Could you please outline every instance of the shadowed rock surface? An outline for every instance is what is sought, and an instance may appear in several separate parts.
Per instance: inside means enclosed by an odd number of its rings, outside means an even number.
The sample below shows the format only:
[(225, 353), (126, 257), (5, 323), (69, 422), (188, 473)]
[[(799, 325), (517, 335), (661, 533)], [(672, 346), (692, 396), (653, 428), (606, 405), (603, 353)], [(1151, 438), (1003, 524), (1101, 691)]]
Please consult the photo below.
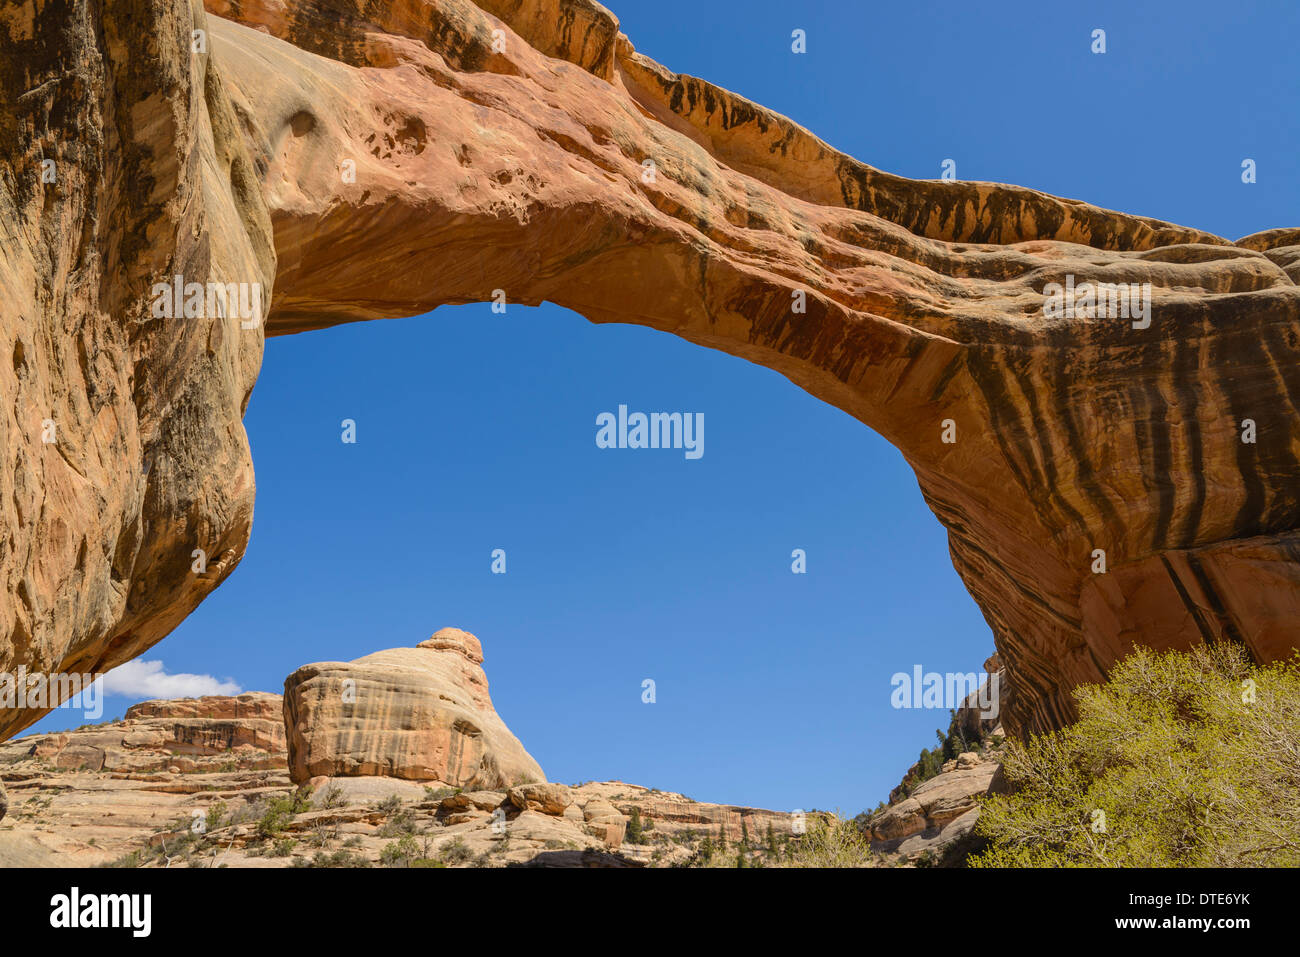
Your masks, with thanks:
[[(207, 11), (181, 0), (25, 4), (0, 15), (0, 206), (2, 327), (13, 361), (0, 363), (4, 468), (0, 470), (1, 667), (102, 671), (141, 653), (171, 630), (240, 560), (249, 536), (254, 481), (240, 418), (260, 362), (262, 337), (491, 299), (499, 288), (512, 303), (558, 302), (597, 322), (641, 323), (767, 366), (870, 426), (901, 450), (949, 537), (953, 563), (990, 623), (1005, 670), (1003, 723), (1011, 734), (1056, 727), (1072, 716), (1069, 688), (1099, 678), (1136, 643), (1170, 649), (1203, 640), (1241, 642), (1260, 662), (1291, 654), (1300, 628), (1300, 366), (1300, 229), (1274, 229), (1239, 241), (1002, 184), (909, 181), (868, 167), (768, 109), (638, 55), (610, 12), (590, 0), (426, 0), (383, 5), (350, 0), (208, 0)], [(195, 281), (260, 282), (274, 297), (264, 329), (223, 318), (155, 319), (148, 310), (151, 285), (177, 273)], [(1150, 283), (1152, 321), (1043, 315), (1043, 286), (1070, 276), (1078, 282)], [(0, 734), (12, 734), (40, 716), (30, 708), (0, 715)], [(212, 559), (203, 575), (190, 572), (194, 548)], [(42, 158), (54, 158), (58, 182), (42, 183)], [(44, 420), (56, 422), (58, 442), (42, 442)], [(1106, 573), (1093, 573), (1094, 549), (1106, 551)], [(205, 51), (192, 53), (194, 28), (205, 30)], [(1253, 420), (1257, 442), (1241, 441), (1244, 419)]]
[[(246, 547), (252, 523), (254, 479), (242, 417), (261, 363), (262, 335), (212, 315), (170, 321), (152, 316), (151, 286), (181, 274), (187, 282), (260, 282), (269, 296), (275, 269), (271, 222), (218, 67), (207, 53), (191, 52), (191, 32), (203, 11), (181, 2), (8, 3), (0, 11), (0, 334), (5, 354), (0, 379), (0, 672), (102, 672), (123, 664), (161, 640), (236, 566)], [(0, 708), (0, 740), (39, 719), (45, 709)], [(194, 574), (194, 549), (207, 553), (203, 573)]]

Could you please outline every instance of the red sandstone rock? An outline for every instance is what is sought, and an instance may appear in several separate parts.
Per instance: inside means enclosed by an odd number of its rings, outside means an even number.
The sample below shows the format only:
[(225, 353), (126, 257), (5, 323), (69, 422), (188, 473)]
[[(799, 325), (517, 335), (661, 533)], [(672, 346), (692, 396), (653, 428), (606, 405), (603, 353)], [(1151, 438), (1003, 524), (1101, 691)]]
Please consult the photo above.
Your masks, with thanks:
[[(32, 5), (0, 22), (0, 161), (14, 173), (0, 186), (2, 326), (13, 361), (0, 364), (0, 391), (14, 415), (1, 419), (0, 518), (11, 537), (0, 558), (0, 665), (47, 671), (109, 669), (160, 641), (235, 565), (249, 540), (253, 481), (241, 416), (260, 363), (262, 330), (215, 318), (169, 324), (146, 309), (150, 284), (162, 276), (275, 283), (267, 335), (505, 296), (513, 303), (559, 302), (598, 322), (639, 322), (768, 366), (877, 431), (902, 451), (950, 539), (952, 561), (991, 624), (1005, 673), (1004, 720), (1010, 732), (1053, 728), (1072, 717), (1071, 687), (1098, 678), (1136, 643), (1178, 648), (1209, 637), (1241, 642), (1261, 661), (1289, 655), (1297, 645), (1300, 396), (1300, 229), (1273, 229), (1238, 241), (1006, 185), (909, 181), (865, 166), (770, 110), (640, 56), (608, 10), (588, 0), (430, 0), (377, 5), (356, 0), (208, 0), (206, 19), (178, 0), (151, 0), (103, 9), (102, 22), (77, 5)], [(1044, 316), (1044, 286), (1065, 280), (1151, 284), (1151, 323)], [(12, 734), (40, 715), (30, 710), (0, 717), (0, 734)], [(47, 152), (61, 171), (56, 185), (39, 180)], [(190, 572), (192, 548), (213, 559), (206, 574)], [(191, 54), (191, 29), (207, 30), (208, 52)], [(58, 443), (41, 443), (43, 419), (58, 423)], [(1242, 420), (1254, 420), (1257, 442), (1241, 442)], [(1095, 549), (1106, 551), (1106, 573), (1094, 573)]]

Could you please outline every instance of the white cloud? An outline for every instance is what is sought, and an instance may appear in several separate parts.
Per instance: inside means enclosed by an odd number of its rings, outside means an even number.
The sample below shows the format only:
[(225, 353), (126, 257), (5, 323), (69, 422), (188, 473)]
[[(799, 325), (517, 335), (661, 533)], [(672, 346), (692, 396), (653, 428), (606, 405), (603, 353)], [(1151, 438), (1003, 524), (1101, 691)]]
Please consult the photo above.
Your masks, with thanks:
[(208, 695), (235, 695), (241, 693), (241, 687), (233, 681), (222, 681), (212, 676), (181, 673), (172, 675), (165, 672), (164, 661), (133, 659), (105, 674), (101, 680), (103, 686), (102, 693), (107, 696), (119, 696), (144, 700), (151, 699), (193, 697)]

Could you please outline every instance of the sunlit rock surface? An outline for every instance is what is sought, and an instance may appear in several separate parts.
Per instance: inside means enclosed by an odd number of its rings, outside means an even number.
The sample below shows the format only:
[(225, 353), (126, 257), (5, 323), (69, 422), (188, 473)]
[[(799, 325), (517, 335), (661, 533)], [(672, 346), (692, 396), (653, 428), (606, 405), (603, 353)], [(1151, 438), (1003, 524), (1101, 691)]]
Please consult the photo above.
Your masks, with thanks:
[[(872, 169), (772, 111), (638, 54), (609, 11), (589, 0), (230, 1), (36, 4), (26, 0), (0, 13), (0, 291), (7, 362), (1, 363), (0, 576), (0, 666), (101, 671), (138, 655), (171, 630), (237, 563), (248, 543), (254, 483), (241, 417), (260, 364), (261, 337), (505, 296), (512, 303), (556, 302), (599, 322), (641, 323), (764, 365), (873, 428), (902, 451), (950, 539), (953, 564), (986, 615), (1006, 670), (1004, 723), (1011, 734), (1057, 726), (1071, 717), (1070, 687), (1099, 677), (1135, 643), (1178, 648), (1202, 640), (1240, 641), (1261, 662), (1292, 653), (1300, 626), (1300, 370), (1300, 229), (1278, 228), (1239, 241), (1000, 184), (908, 180)], [(221, 317), (155, 319), (152, 285), (176, 274), (197, 282), (260, 282), (271, 307), (264, 328)], [(1149, 320), (1044, 314), (1044, 286), (1067, 281), (1150, 284)], [(0, 735), (26, 727), (39, 710), (0, 714)], [(44, 158), (54, 159), (57, 181), (41, 182)], [(193, 573), (193, 549), (205, 550), (207, 572)], [(57, 442), (42, 441), (45, 419), (57, 425)]]

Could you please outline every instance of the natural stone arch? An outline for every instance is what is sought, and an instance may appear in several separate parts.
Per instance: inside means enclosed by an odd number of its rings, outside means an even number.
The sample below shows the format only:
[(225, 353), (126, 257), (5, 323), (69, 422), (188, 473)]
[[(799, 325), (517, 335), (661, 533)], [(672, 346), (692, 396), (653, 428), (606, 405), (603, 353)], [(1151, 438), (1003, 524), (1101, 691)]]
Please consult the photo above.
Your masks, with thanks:
[[(290, 334), (346, 321), (422, 314), (441, 304), (488, 300), (500, 288), (513, 303), (557, 302), (597, 322), (638, 322), (767, 366), (873, 428), (902, 451), (949, 536), (954, 564), (990, 623), (1008, 678), (1006, 721), (1012, 731), (1047, 729), (1070, 719), (1069, 688), (1097, 678), (1135, 642), (1178, 648), (1198, 640), (1240, 640), (1262, 661), (1300, 645), (1300, 432), (1295, 351), (1300, 345), (1300, 230), (1276, 230), (1233, 243), (1206, 233), (998, 184), (911, 181), (876, 171), (836, 151), (787, 119), (700, 80), (674, 74), (636, 53), (610, 13), (589, 0), (425, 0), (393, 7), (351, 0), (208, 2), (208, 53), (189, 53), (190, 9), (178, 0), (144, 0), (134, 20), (105, 9), (104, 47), (81, 9), (44, 11), (29, 36), (8, 29), (3, 84), (19, 105), (0, 117), (5, 158), (18, 174), (4, 196), (15, 251), (0, 275), (21, 316), (44, 330), (2, 374), (32, 414), (51, 406), (70, 423), (66, 446), (42, 449), (16, 421), (3, 513), (20, 530), (6, 550), (8, 661), (49, 670), (116, 666), (160, 640), (239, 561), (251, 527), (252, 470), (240, 421), (260, 361), (261, 335), (212, 316), (178, 325), (154, 321), (143, 304), (153, 276), (259, 280), (274, 291), (265, 334)], [(1151, 284), (1152, 322), (1043, 316), (1043, 286), (1066, 280)], [(103, 135), (62, 146), (72, 166), (61, 193), (29, 186), (32, 171), (70, 117)], [(195, 541), (212, 542), (213, 571), (193, 576), (188, 558)], [(54, 81), (63, 61), (83, 63), (80, 87)], [(60, 514), (32, 511), (52, 488)], [(1241, 442), (1241, 419), (1255, 420), (1258, 442)], [(0, 728), (7, 735), (37, 717), (26, 714)], [(1092, 572), (1097, 548), (1106, 551), (1107, 573)], [(123, 424), (117, 433), (102, 425), (106, 408)]]

